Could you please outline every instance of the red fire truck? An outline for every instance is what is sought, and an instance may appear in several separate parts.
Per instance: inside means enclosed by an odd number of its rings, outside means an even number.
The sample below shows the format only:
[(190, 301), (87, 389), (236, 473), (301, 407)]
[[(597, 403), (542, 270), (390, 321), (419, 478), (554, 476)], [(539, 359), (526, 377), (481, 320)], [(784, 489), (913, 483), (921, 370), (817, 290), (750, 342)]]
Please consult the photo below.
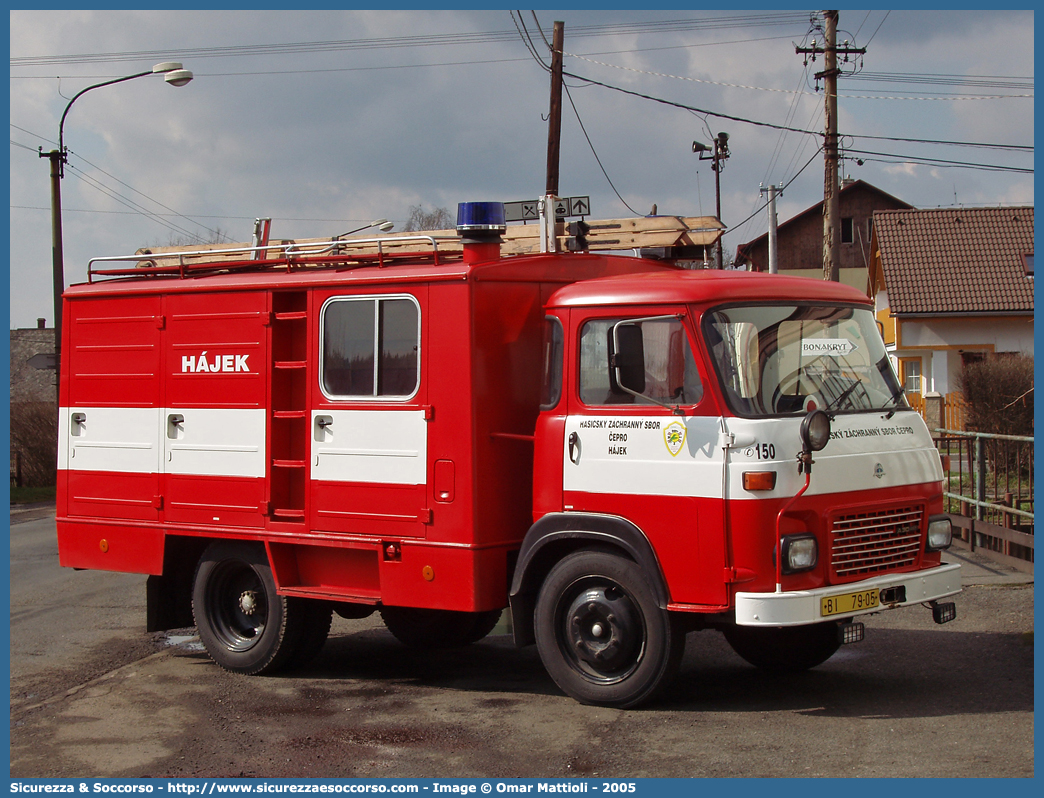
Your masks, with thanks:
[(378, 610), (391, 633), (410, 646), (465, 645), (488, 635), (508, 605), (516, 644), (534, 644), (560, 689), (584, 703), (628, 707), (650, 699), (677, 669), (688, 630), (716, 627), (750, 664), (778, 670), (810, 669), (863, 635), (862, 615), (915, 604), (929, 605), (938, 624), (956, 617), (950, 596), (960, 591), (959, 566), (941, 562), (952, 531), (943, 510), (940, 459), (922, 419), (904, 401), (865, 295), (839, 284), (773, 275), (681, 269), (667, 262), (617, 255), (567, 252), (504, 256), (496, 210), (478, 209), (494, 222), (469, 224), (470, 204), (461, 205), (461, 238), (454, 246), (434, 236), (375, 240), (266, 245), (197, 254), (159, 252), (91, 262), (87, 282), (65, 292), (60, 391), (58, 539), (62, 566), (146, 574), (149, 631), (194, 625), (214, 662), (232, 671), (256, 675), (307, 662), (326, 641), (333, 613), (359, 619)]

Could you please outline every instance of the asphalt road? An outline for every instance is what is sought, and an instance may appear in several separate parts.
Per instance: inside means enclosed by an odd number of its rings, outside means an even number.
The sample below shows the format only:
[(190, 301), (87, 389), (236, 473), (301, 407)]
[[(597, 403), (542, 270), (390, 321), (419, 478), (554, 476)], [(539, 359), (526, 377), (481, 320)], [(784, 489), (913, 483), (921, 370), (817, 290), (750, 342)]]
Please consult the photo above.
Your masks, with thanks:
[(534, 777), (1026, 777), (1033, 776), (1033, 586), (966, 554), (972, 584), (957, 598), (958, 620), (939, 628), (920, 607), (870, 617), (865, 642), (845, 647), (827, 663), (805, 674), (784, 678), (766, 676), (740, 661), (716, 631), (690, 634), (680, 677), (663, 701), (644, 709), (627, 711), (582, 706), (563, 696), (543, 670), (534, 647), (519, 650), (502, 634), (457, 651), (416, 653), (398, 644), (376, 620), (336, 621), (331, 639), (312, 666), (282, 677), (253, 678), (230, 675), (211, 663), (189, 630), (152, 636), (144, 632), (144, 577), (58, 568), (53, 515), (11, 517), (11, 777)]

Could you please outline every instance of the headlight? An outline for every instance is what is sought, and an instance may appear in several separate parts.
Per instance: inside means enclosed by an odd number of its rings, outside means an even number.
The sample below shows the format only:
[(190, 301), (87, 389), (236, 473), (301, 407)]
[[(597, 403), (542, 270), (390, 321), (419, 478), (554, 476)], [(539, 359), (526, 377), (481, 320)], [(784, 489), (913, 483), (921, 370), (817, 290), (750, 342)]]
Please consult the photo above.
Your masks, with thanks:
[(951, 545), (952, 537), (952, 528), (950, 520), (948, 516), (934, 516), (929, 518), (926, 546), (926, 551), (938, 551), (946, 549)]
[(793, 536), (784, 536), (782, 543), (782, 572), (787, 575), (811, 570), (815, 567), (818, 557), (818, 548), (816, 538), (810, 534)]
[(830, 439), (830, 418), (825, 411), (817, 409), (810, 412), (802, 419), (799, 433), (804, 450), (813, 452), (822, 450)]

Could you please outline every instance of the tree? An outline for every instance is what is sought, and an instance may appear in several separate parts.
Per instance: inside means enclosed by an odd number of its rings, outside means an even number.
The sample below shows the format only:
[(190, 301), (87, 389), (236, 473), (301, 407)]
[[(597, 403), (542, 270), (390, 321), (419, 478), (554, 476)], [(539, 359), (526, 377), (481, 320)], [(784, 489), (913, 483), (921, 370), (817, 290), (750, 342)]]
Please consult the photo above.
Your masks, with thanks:
[(234, 240), (219, 227), (212, 230), (206, 228), (210, 235), (202, 236), (195, 236), (188, 234), (177, 234), (171, 232), (166, 243), (153, 243), (146, 246), (150, 249), (158, 249), (191, 246), (202, 246), (214, 244), (220, 244)]
[(13, 402), (10, 406), (10, 447), (13, 459), (16, 455), (20, 460), (21, 485), (30, 487), (56, 485), (57, 427), (57, 411), (53, 402)]
[(966, 364), (957, 379), (957, 385), (968, 404), (968, 412), (965, 423), (968, 428), (987, 433), (1015, 435), (1033, 435), (1033, 413), (1034, 363), (1033, 358), (1020, 355), (1001, 356), (993, 355), (981, 361)]
[(448, 229), (455, 226), (456, 219), (446, 207), (435, 207), (428, 212), (423, 205), (410, 206), (409, 214), (403, 232), (410, 232)]

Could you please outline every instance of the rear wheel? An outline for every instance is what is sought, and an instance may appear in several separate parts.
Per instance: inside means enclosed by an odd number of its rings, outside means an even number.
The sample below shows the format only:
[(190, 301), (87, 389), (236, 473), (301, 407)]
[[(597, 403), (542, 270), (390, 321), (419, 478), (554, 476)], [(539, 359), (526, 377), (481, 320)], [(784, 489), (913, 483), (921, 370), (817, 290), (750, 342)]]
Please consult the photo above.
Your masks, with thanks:
[(755, 627), (734, 625), (723, 629), (726, 639), (737, 654), (749, 663), (761, 669), (783, 673), (799, 672), (815, 667), (830, 658), (839, 649), (838, 625), (835, 621), (804, 626), (788, 627)]
[(304, 601), (306, 605), (302, 621), (303, 626), (297, 646), (292, 658), (294, 666), (304, 666), (313, 660), (321, 651), (328, 637), (331, 626), (333, 609), (328, 602), (314, 600), (288, 599), (292, 602)]
[(550, 571), (539, 592), (534, 623), (537, 646), (544, 666), (561, 689), (581, 703), (617, 707), (632, 707), (650, 699), (671, 680), (684, 652), (685, 635), (658, 604), (648, 584), (648, 577), (635, 562), (604, 551), (579, 551), (565, 558)]
[(474, 613), (444, 610), (396, 607), (383, 607), (380, 613), (388, 630), (403, 644), (416, 648), (452, 648), (470, 644), (482, 639), (494, 628), (501, 614), (501, 610)]
[(247, 674), (271, 673), (285, 666), (295, 654), (306, 625), (309, 605), (303, 600), (291, 600), (277, 594), (268, 558), (262, 545), (220, 541), (212, 544), (203, 553), (197, 568), (193, 589), (193, 614), (200, 638), (211, 658), (220, 666), (230, 671)]

